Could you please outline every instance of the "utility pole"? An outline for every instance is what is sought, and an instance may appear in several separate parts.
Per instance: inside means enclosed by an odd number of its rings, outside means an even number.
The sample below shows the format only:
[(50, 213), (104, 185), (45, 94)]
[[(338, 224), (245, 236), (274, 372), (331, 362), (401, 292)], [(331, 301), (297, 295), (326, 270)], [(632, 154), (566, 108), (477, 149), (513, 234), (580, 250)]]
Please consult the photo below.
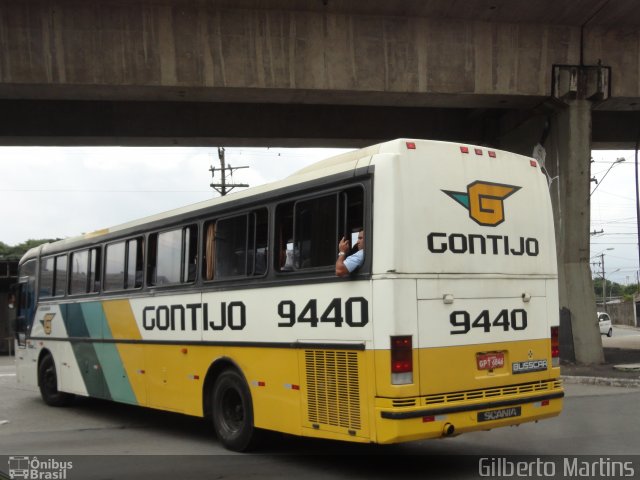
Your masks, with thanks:
[(602, 252), (600, 256), (601, 256), (602, 275), (603, 285), (603, 309), (606, 313), (607, 310), (606, 307), (606, 282), (605, 275), (604, 256), (604, 252)]
[[(211, 183), (210, 186), (223, 196), (230, 192), (233, 188), (240, 187), (249, 187), (249, 184), (233, 184), (233, 171), (244, 168), (249, 168), (248, 166), (234, 167), (225, 165), (225, 151), (224, 147), (218, 147), (218, 155), (221, 167), (217, 169), (211, 165), (210, 170), (213, 179), (215, 175), (216, 170), (220, 171), (221, 177), (220, 183)], [(229, 177), (231, 182), (229, 184)]]

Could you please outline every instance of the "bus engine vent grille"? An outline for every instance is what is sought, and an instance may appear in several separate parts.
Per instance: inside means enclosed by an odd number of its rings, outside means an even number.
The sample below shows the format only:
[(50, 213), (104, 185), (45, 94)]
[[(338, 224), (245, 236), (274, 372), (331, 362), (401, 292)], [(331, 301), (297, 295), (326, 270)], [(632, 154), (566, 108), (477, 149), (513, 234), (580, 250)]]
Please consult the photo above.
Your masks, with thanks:
[(361, 429), (360, 392), (358, 373), (358, 361), (357, 352), (316, 350), (306, 350), (305, 355), (308, 413), (308, 419), (311, 423), (328, 425), (356, 430)]
[(416, 406), (416, 400), (415, 398), (412, 398), (408, 399), (396, 399), (392, 400), (392, 406), (401, 408), (404, 407), (412, 407)]
[(424, 397), (424, 405), (430, 405), (452, 403), (464, 401), (486, 399), (490, 399), (494, 397), (507, 397), (543, 391), (550, 391), (560, 389), (562, 385), (561, 380), (556, 379), (552, 380), (545, 380), (523, 384), (492, 388), (442, 394), (431, 395)]

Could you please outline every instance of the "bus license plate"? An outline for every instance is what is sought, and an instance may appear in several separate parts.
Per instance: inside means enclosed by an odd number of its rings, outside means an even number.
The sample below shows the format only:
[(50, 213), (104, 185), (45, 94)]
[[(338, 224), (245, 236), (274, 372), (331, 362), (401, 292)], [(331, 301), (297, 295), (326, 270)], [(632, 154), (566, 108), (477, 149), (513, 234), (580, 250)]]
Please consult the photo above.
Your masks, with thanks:
[(477, 413), (477, 421), (480, 422), (499, 420), (507, 418), (517, 417), (521, 416), (521, 406), (512, 407), (481, 412)]
[(484, 353), (476, 355), (477, 367), (480, 370), (492, 370), (498, 368), (504, 367), (504, 352), (493, 352), (491, 353)]

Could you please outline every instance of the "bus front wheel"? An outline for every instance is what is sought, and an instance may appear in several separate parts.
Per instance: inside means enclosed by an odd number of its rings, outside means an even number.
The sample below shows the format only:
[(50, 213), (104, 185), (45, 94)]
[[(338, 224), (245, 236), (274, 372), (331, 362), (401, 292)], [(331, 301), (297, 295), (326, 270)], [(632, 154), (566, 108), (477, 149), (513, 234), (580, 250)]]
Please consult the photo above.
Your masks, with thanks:
[(60, 407), (67, 406), (72, 402), (74, 395), (59, 391), (57, 387), (57, 376), (55, 364), (53, 358), (50, 354), (46, 354), (41, 361), (38, 370), (38, 384), (43, 401), (50, 406)]
[(242, 375), (235, 370), (230, 369), (223, 372), (215, 382), (212, 395), (212, 416), (215, 433), (225, 448), (235, 451), (248, 451), (254, 446), (256, 438), (256, 430), (253, 424), (253, 411), (250, 391)]

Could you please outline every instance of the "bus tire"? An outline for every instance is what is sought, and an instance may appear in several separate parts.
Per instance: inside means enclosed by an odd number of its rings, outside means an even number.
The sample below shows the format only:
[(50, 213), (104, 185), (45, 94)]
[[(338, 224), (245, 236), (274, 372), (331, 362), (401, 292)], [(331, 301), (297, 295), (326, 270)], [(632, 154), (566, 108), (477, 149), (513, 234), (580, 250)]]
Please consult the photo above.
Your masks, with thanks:
[(214, 385), (212, 393), (212, 419), (215, 432), (222, 445), (229, 450), (241, 452), (250, 450), (255, 444), (257, 433), (253, 423), (253, 412), (251, 395), (245, 380), (239, 372), (233, 369), (228, 369), (221, 373)]
[(55, 364), (53, 357), (49, 354), (45, 354), (38, 367), (38, 383), (42, 399), (48, 406), (61, 407), (67, 406), (74, 400), (74, 395), (67, 393), (58, 391), (57, 384), (57, 376)]

